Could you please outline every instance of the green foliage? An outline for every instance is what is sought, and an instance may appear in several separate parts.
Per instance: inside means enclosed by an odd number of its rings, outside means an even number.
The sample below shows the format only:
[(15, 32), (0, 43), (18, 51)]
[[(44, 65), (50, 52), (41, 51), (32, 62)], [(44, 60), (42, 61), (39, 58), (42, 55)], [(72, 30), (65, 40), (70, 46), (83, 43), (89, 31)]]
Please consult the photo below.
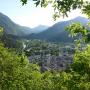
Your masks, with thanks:
[(3, 31), (3, 28), (1, 26), (0, 28), (0, 33), (4, 32)]
[[(68, 16), (68, 12), (72, 11), (70, 10), (81, 9), (83, 13), (87, 15), (89, 18), (90, 16), (90, 4), (89, 0), (88, 1), (84, 0), (32, 0), (35, 2), (36, 6), (40, 6), (39, 5), (42, 7), (45, 7), (49, 5), (50, 3), (52, 6), (54, 11), (54, 15), (53, 16), (54, 20), (55, 20), (61, 16), (66, 17), (64, 16)], [(29, 0), (21, 0), (21, 1), (23, 5), (28, 3), (26, 2)]]
[(71, 67), (72, 71), (71, 73), (73, 77), (71, 81), (73, 81), (77, 86), (77, 90), (89, 90), (90, 88), (90, 45), (88, 45), (85, 50), (81, 51), (77, 51), (75, 55), (74, 56), (74, 62)]
[(34, 87), (33, 82), (33, 81), (37, 81), (38, 79), (38, 77), (39, 79), (41, 75), (37, 66), (32, 64), (33, 65), (29, 64), (29, 62), (25, 56), (24, 55), (20, 56), (16, 55), (15, 52), (12, 51), (12, 52), (8, 50), (9, 49), (2, 47), (4, 46), (0, 44), (0, 90), (27, 90), (25, 89), (32, 90), (29, 88), (33, 87), (30, 85), (31, 82)]
[(87, 35), (88, 31), (85, 26), (84, 26), (80, 23), (74, 23), (70, 25), (66, 28), (67, 32), (68, 30), (70, 34), (72, 37), (79, 35), (77, 34), (81, 34), (83, 36)]
[[(90, 72), (90, 45), (87, 45), (86, 49), (82, 51), (77, 51), (77, 52), (74, 56), (74, 63), (72, 64), (74, 64), (73, 68), (76, 72), (81, 73), (83, 74), (81, 75), (87, 74), (85, 73), (90, 74), (89, 70)], [(77, 68), (76, 69), (76, 67), (77, 67)]]
[(76, 40), (75, 40), (78, 47), (82, 47), (82, 44), (84, 44), (84, 45), (90, 42), (90, 38), (89, 37), (90, 33), (88, 29), (86, 29), (88, 28), (84, 26), (80, 23), (73, 23), (66, 28), (66, 29), (70, 34), (71, 37), (77, 37)]
[(90, 45), (88, 45), (86, 49), (84, 51), (80, 51), (78, 50), (74, 56), (74, 63), (73, 63), (68, 71), (56, 72), (47, 71), (43, 73), (40, 72), (40, 68), (35, 64), (30, 64), (28, 60), (24, 54), (20, 55), (16, 55), (16, 53), (15, 52), (3, 47), (3, 44), (0, 44), (0, 90), (90, 90)]
[(0, 27), (0, 41), (1, 43), (1, 39), (3, 35), (3, 29), (4, 28)]
[[(4, 48), (3, 44), (0, 44), (0, 90), (90, 90), (90, 45), (87, 45), (87, 46), (84, 50), (80, 51), (81, 50), (76, 51), (76, 52), (73, 59), (74, 62), (73, 63), (69, 69), (68, 71), (56, 72), (52, 72), (48, 71), (43, 73), (40, 72), (40, 68), (35, 64), (30, 64), (28, 60), (24, 54), (20, 55), (20, 56), (15, 53), (15, 52), (10, 50), (6, 48)], [(89, 13), (89, 4), (88, 2), (88, 6), (85, 2), (86, 6), (82, 6), (84, 5), (84, 0), (56, 0), (53, 2), (51, 2), (53, 5), (55, 12), (56, 16), (54, 17), (55, 19), (60, 16), (58, 15), (64, 14), (62, 15), (67, 16), (67, 12), (70, 12), (71, 9), (81, 8), (84, 7), (83, 12), (88, 15), (88, 17), (90, 16)], [(71, 25), (67, 28), (68, 30), (71, 34), (71, 36), (76, 36), (80, 34), (81, 36), (80, 38), (81, 42), (85, 42), (85, 40), (89, 37), (87, 37), (89, 32), (88, 31), (85, 27), (78, 23), (79, 24), (73, 24)], [(43, 5), (44, 7), (44, 3), (46, 2), (46, 0), (42, 0), (38, 1), (39, 0), (34, 0), (32, 1), (36, 1), (36, 5), (37, 7), (40, 3), (42, 7)], [(21, 0), (23, 3), (23, 5), (27, 3), (27, 0)], [(47, 2), (46, 7), (48, 4)]]
[(1, 13), (0, 14), (0, 27), (1, 25), (4, 29), (4, 31), (3, 29), (4, 33), (9, 34), (11, 35), (20, 37), (31, 33), (31, 29), (27, 27), (21, 26), (13, 22), (10, 18), (5, 15)]
[(86, 2), (84, 6), (83, 7), (82, 12), (88, 16), (90, 19), (90, 2)]

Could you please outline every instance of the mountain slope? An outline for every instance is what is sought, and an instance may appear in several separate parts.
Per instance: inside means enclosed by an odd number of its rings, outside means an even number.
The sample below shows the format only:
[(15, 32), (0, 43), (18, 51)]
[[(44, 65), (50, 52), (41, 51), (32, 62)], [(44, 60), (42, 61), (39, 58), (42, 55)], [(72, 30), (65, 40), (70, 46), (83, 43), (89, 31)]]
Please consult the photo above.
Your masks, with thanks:
[(5, 15), (1, 13), (0, 14), (0, 26), (4, 28), (4, 32), (6, 32), (8, 34), (16, 35), (17, 36), (21, 36), (26, 35), (32, 33), (32, 32), (31, 28), (26, 27), (22, 26), (19, 25), (13, 22), (10, 18)]
[(74, 40), (69, 37), (68, 36), (68, 32), (65, 31), (65, 27), (69, 25), (70, 23), (75, 22), (79, 22), (86, 26), (86, 25), (89, 20), (86, 18), (82, 17), (78, 16), (80, 17), (77, 17), (74, 19), (67, 21), (59, 22), (54, 25), (46, 30), (38, 34), (33, 34), (31, 38), (31, 35), (30, 38), (43, 39), (41, 40), (53, 41), (58, 42), (56, 41), (61, 42), (71, 42)]
[(39, 33), (44, 31), (50, 27), (44, 25), (40, 25), (34, 28), (32, 28), (34, 34), (35, 33)]

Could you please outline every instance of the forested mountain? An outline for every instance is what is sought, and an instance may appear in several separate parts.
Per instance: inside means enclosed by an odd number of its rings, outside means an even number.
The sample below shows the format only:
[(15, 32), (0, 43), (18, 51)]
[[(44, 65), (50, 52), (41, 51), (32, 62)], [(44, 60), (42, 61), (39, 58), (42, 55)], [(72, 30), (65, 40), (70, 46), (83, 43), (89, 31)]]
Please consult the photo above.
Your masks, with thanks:
[(59, 22), (50, 27), (42, 25), (36, 26), (38, 27), (32, 28), (33, 29), (27, 27), (21, 26), (13, 22), (10, 18), (5, 15), (1, 13), (0, 14), (0, 26), (4, 28), (4, 32), (7, 34), (17, 36), (22, 36), (23, 38), (32, 39), (37, 39), (50, 41), (57, 42), (73, 42), (73, 39), (70, 37), (68, 37), (68, 32), (65, 31), (65, 27), (69, 25), (70, 23), (75, 22), (79, 22), (83, 24), (85, 27), (86, 25), (89, 20), (87, 18), (81, 17), (80, 16), (75, 18), (76, 19), (71, 19), (73, 20)]
[(39, 33), (47, 29), (48, 27), (49, 26), (41, 25), (40, 25), (34, 28), (24, 27), (26, 26), (21, 26), (15, 23), (7, 16), (1, 13), (0, 14), (0, 26), (4, 28), (5, 33), (17, 36), (21, 36), (26, 35), (33, 33)]
[(6, 32), (8, 34), (16, 35), (17, 36), (21, 36), (29, 34), (32, 32), (31, 28), (26, 27), (22, 26), (19, 25), (13, 22), (10, 18), (5, 15), (1, 13), (0, 14), (0, 26), (4, 28), (4, 32)]
[(65, 27), (69, 25), (71, 23), (75, 22), (79, 22), (83, 24), (85, 27), (86, 25), (89, 20), (86, 18), (82, 17), (78, 16), (80, 17), (77, 17), (74, 19), (67, 21), (59, 22), (54, 25), (46, 30), (38, 34), (33, 34), (32, 36), (32, 34), (27, 37), (30, 38), (34, 38), (44, 40), (51, 41), (53, 41), (58, 42), (56, 41), (61, 42), (71, 42), (74, 40), (72, 38), (68, 37), (68, 33), (65, 31)]

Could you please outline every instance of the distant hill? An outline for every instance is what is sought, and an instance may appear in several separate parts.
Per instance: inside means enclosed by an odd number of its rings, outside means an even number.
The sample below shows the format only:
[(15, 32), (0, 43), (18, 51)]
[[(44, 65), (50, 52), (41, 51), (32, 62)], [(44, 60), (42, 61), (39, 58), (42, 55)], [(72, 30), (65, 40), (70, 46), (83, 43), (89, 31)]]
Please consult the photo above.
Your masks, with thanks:
[(40, 25), (34, 28), (24, 27), (26, 26), (21, 26), (15, 23), (7, 16), (1, 13), (0, 14), (0, 26), (4, 28), (5, 31), (4, 32), (10, 35), (10, 34), (13, 35), (17, 36), (21, 36), (25, 35), (23, 36), (28, 35), (34, 33), (39, 33), (47, 29), (48, 27), (49, 26), (41, 25)]
[(1, 13), (0, 14), (0, 27), (1, 25), (4, 29), (4, 31), (6, 34), (7, 36), (7, 34), (12, 36), (13, 34), (15, 38), (17, 36), (21, 37), (22, 36), (23, 38), (30, 39), (37, 39), (50, 41), (57, 42), (65, 42), (63, 43), (68, 42), (73, 42), (73, 39), (69, 37), (68, 36), (68, 32), (65, 31), (65, 27), (69, 25), (70, 23), (75, 22), (79, 22), (86, 26), (87, 22), (89, 21), (88, 19), (84, 17), (80, 17), (80, 16), (75, 18), (71, 20), (59, 22), (50, 27), (42, 25), (40, 25), (32, 29), (27, 27), (21, 26), (13, 22), (10, 18), (5, 15)]
[(32, 33), (32, 29), (27, 27), (21, 26), (15, 23), (7, 16), (1, 13), (0, 14), (0, 26), (4, 28), (4, 32), (8, 34), (19, 36), (27, 35), (28, 34)]
[(33, 33), (39, 33), (44, 31), (49, 28), (49, 27), (50, 26), (40, 25), (34, 28), (32, 28)]
[(75, 22), (79, 22), (86, 26), (86, 25), (89, 20), (87, 18), (83, 17), (79, 17), (81, 16), (77, 17), (73, 19), (72, 20), (59, 22), (55, 24), (51, 27), (44, 31), (38, 34), (33, 34), (28, 36), (28, 38), (34, 39), (38, 39), (50, 41), (59, 42), (74, 42), (72, 41), (74, 40), (69, 37), (67, 36), (69, 35), (68, 32), (65, 31), (65, 27), (69, 25), (70, 23)]

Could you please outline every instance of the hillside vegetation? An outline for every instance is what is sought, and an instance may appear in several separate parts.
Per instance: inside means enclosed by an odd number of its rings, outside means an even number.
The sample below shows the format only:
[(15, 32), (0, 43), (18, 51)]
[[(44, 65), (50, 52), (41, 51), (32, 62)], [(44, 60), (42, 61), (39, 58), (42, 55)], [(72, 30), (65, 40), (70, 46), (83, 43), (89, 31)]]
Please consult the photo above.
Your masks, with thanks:
[[(83, 50), (81, 50), (77, 49), (73, 59), (73, 62), (67, 70), (58, 72), (54, 71), (48, 71), (42, 72), (40, 71), (40, 67), (36, 64), (30, 64), (28, 60), (24, 53), (17, 53), (12, 49), (5, 48), (3, 44), (0, 43), (0, 89), (3, 90), (90, 90), (90, 45), (87, 45), (85, 49)], [(82, 33), (83, 35), (85, 34), (83, 33)], [(0, 29), (2, 29), (1, 27)]]

